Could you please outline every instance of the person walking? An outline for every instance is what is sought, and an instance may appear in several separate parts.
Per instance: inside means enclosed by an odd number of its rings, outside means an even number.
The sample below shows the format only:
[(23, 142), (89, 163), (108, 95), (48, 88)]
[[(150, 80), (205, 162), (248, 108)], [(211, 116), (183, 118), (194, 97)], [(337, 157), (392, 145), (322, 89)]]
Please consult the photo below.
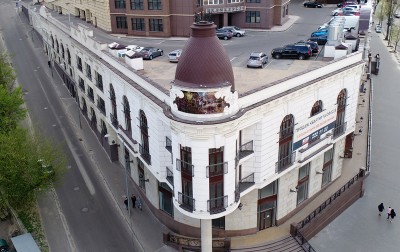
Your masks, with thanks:
[(125, 197), (124, 202), (126, 209), (127, 211), (128, 209), (128, 203), (129, 205), (128, 199), (129, 198)]
[(384, 205), (385, 204), (381, 203), (378, 205), (379, 215), (380, 217), (381, 215), (381, 214), (385, 208), (384, 209)]
[(133, 193), (131, 197), (133, 209), (134, 208), (136, 207), (136, 197)]
[(392, 208), (390, 206), (387, 210), (387, 220), (389, 220)]
[(390, 221), (391, 223), (396, 215), (395, 211), (393, 210), (395, 209), (391, 209), (390, 215), (391, 219)]
[(140, 197), (138, 197), (138, 207), (141, 211), (142, 209), (142, 202)]

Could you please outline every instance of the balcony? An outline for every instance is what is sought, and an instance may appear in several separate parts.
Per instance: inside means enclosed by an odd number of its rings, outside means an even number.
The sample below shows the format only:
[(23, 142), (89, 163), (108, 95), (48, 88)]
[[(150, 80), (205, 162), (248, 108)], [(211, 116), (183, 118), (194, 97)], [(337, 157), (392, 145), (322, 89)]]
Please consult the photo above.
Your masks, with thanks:
[(191, 164), (182, 160), (176, 159), (176, 169), (179, 171), (181, 171), (186, 174), (190, 176), (194, 177), (194, 165)]
[(238, 155), (239, 159), (239, 160), (254, 153), (253, 145), (253, 141), (250, 141), (240, 146)]
[(226, 195), (224, 196), (223, 196), (211, 199), (207, 201), (207, 205), (208, 207), (207, 211), (211, 213), (209, 214), (217, 214), (222, 212), (225, 211), (228, 205), (228, 196)]
[(278, 173), (279, 173), (283, 171), (289, 167), (294, 163), (296, 156), (296, 152), (294, 152), (289, 155), (283, 158), (277, 162), (276, 163), (276, 167), (275, 172)]
[(173, 174), (172, 170), (167, 167), (166, 166), (167, 174), (166, 178), (169, 183), (173, 186), (174, 185), (173, 178)]
[(170, 140), (167, 136), (166, 139), (166, 144), (165, 148), (171, 153), (172, 153), (172, 143), (171, 138)]
[(239, 181), (239, 191), (242, 192), (249, 188), (255, 184), (254, 179), (254, 173), (253, 173), (249, 175)]
[(224, 174), (228, 173), (228, 162), (224, 162), (222, 163), (221, 163), (210, 165), (206, 167), (206, 177), (208, 178), (218, 176), (220, 176)]
[(151, 156), (148, 151), (146, 147), (145, 149), (140, 143), (139, 145), (139, 152), (141, 156), (148, 165), (151, 165)]
[(118, 128), (118, 121), (116, 116), (111, 113), (110, 112), (110, 117), (112, 125), (116, 128)]
[(344, 134), (346, 131), (347, 122), (344, 122), (344, 123), (334, 128), (333, 133), (333, 139), (334, 139)]
[(187, 211), (191, 212), (195, 211), (195, 199), (193, 197), (186, 195), (185, 195), (180, 192), (178, 192), (178, 203), (179, 203), (181, 208)]

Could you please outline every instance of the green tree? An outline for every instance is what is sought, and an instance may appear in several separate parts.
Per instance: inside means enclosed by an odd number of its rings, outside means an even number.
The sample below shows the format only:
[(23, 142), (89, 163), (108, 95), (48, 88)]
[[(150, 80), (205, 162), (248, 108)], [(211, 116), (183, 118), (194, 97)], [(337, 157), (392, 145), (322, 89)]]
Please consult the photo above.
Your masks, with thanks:
[(10, 92), (13, 88), (15, 83), (16, 77), (14, 70), (10, 64), (9, 62), (9, 58), (7, 54), (3, 52), (0, 52), (0, 86), (4, 86)]
[(10, 90), (4, 85), (0, 85), (0, 133), (6, 133), (13, 129), (15, 129), (20, 121), (25, 118), (26, 114), (26, 110), (21, 106), (24, 102), (21, 89), (20, 87)]
[(394, 43), (394, 50), (396, 50), (397, 46), (400, 41), (400, 25), (398, 24), (393, 24), (391, 28), (390, 35), (390, 41)]

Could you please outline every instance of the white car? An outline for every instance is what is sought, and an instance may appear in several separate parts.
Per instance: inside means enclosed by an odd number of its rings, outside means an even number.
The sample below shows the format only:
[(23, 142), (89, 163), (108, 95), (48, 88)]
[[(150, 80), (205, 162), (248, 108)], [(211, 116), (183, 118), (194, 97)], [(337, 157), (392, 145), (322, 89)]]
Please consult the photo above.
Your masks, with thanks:
[(338, 8), (332, 11), (332, 16), (336, 16), (342, 13), (343, 12), (342, 8)]
[(132, 51), (131, 50), (136, 52), (140, 52), (144, 47), (143, 47), (136, 45), (129, 45), (124, 48), (128, 51)]
[(245, 36), (245, 30), (241, 30), (239, 27), (235, 26), (225, 26), (220, 29), (228, 29), (232, 31), (233, 35), (233, 36), (240, 37)]
[(381, 33), (382, 31), (382, 27), (380, 25), (376, 25), (375, 29), (376, 33)]
[(178, 62), (181, 55), (182, 51), (181, 49), (178, 49), (173, 51), (168, 54), (168, 58), (170, 62)]

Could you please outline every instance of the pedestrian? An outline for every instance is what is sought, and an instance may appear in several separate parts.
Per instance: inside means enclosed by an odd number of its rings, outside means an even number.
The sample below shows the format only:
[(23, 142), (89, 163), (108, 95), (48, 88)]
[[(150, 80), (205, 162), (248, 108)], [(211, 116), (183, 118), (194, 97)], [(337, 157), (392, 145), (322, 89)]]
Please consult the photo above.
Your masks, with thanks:
[(391, 219), (390, 221), (391, 223), (396, 215), (395, 211), (393, 210), (395, 209), (391, 209), (390, 215)]
[(142, 202), (140, 197), (138, 197), (138, 207), (141, 211), (142, 209)]
[(129, 205), (128, 199), (129, 198), (125, 197), (124, 202), (126, 209), (127, 211), (128, 209), (128, 203)]
[(382, 211), (383, 213), (384, 207), (383, 202), (382, 204), (381, 202), (378, 206), (379, 214), (380, 217), (381, 215)]
[(390, 206), (387, 210), (387, 220), (389, 220), (392, 208)]
[(51, 63), (52, 62), (48, 61), (48, 67), (51, 68)]
[(134, 208), (136, 207), (136, 197), (133, 193), (131, 197), (133, 209)]

